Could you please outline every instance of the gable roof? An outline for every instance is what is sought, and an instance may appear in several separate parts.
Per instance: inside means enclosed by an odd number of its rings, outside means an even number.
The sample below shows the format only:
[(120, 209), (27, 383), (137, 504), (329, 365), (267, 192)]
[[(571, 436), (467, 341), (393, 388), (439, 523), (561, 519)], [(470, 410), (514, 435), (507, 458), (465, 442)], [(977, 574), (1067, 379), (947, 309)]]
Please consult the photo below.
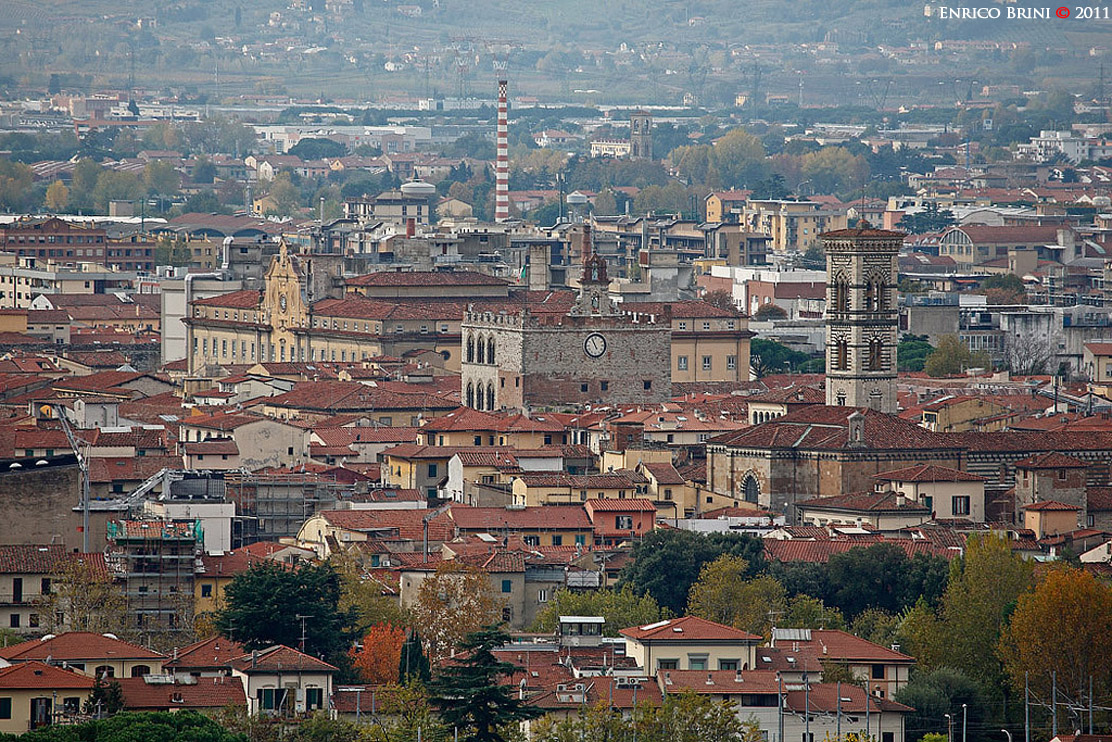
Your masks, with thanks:
[(458, 529), (466, 531), (484, 531), (497, 532), (504, 529), (521, 530), (591, 530), (591, 523), (586, 511), (582, 505), (544, 505), (537, 507), (529, 507), (518, 509), (495, 507), (465, 507), (453, 506), (448, 513), (448, 517), (453, 521)]
[(130, 710), (216, 709), (229, 706), (246, 707), (246, 698), (243, 684), (238, 678), (226, 677), (201, 677), (189, 682), (160, 683), (151, 681), (151, 676), (146, 677), (122, 678), (116, 680), (123, 694), (124, 708)]
[(174, 658), (164, 663), (164, 667), (179, 670), (191, 669), (208, 670), (229, 667), (232, 660), (244, 655), (246, 650), (242, 645), (237, 642), (217, 636), (188, 645), (178, 650)]
[(509, 286), (509, 281), (484, 274), (470, 271), (382, 271), (351, 278), (345, 282), (350, 286), (377, 287), (455, 287), (478, 286)]
[(164, 655), (134, 644), (120, 640), (111, 635), (88, 632), (69, 632), (62, 634), (25, 641), (0, 649), (0, 657), (14, 663), (45, 659), (50, 658), (54, 661), (78, 662), (96, 660), (145, 659), (161, 661), (167, 659)]
[[(813, 405), (792, 412), (768, 422), (721, 435), (709, 440), (708, 445), (723, 445), (735, 448), (786, 448), (810, 450), (839, 450), (853, 448), (895, 450), (950, 449), (960, 447), (947, 435), (934, 433), (898, 417), (867, 408), (858, 408), (839, 406)], [(849, 438), (850, 416), (860, 414), (863, 419), (863, 442), (851, 446)]]
[(1055, 451), (1028, 457), (1016, 463), (1016, 467), (1030, 470), (1049, 469), (1089, 468), (1089, 464), (1070, 456)]
[(1049, 500), (1032, 503), (1020, 507), (1026, 511), (1041, 512), (1047, 512), (1056, 511), (1060, 512), (1079, 511), (1081, 508), (1058, 501)]
[(984, 482), (985, 478), (971, 473), (947, 467), (929, 464), (886, 471), (874, 475), (874, 479), (885, 481), (910, 482)]
[(93, 678), (66, 669), (36, 661), (19, 663), (0, 669), (0, 690), (22, 690), (27, 689), (42, 690), (65, 689), (92, 689), (95, 683)]
[(265, 674), (295, 671), (327, 673), (336, 673), (337, 668), (321, 660), (284, 645), (274, 645), (264, 649), (245, 654), (231, 661), (230, 666), (237, 671), (247, 674)]
[(726, 641), (751, 643), (761, 641), (760, 636), (695, 616), (684, 616), (678, 618), (661, 621), (643, 626), (626, 628), (619, 631), (621, 635), (640, 642), (651, 641), (686, 641), (690, 642), (705, 641), (721, 642)]
[(906, 498), (902, 504), (899, 501), (903, 495), (894, 491), (888, 490), (881, 492), (873, 491), (843, 494), (816, 498), (798, 502), (795, 505), (800, 508), (841, 510), (855, 512), (893, 512), (930, 514), (930, 509)]

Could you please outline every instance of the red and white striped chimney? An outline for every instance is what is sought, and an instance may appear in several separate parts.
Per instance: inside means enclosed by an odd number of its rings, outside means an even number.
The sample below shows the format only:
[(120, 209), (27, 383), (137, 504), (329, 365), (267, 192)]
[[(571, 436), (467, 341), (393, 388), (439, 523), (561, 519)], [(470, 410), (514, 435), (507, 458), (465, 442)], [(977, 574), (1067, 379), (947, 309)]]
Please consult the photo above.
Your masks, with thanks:
[(509, 217), (509, 172), (508, 149), (508, 82), (501, 78), (498, 82), (498, 109), (497, 132), (496, 169), (496, 198), (495, 221), (500, 222), (506, 221)]

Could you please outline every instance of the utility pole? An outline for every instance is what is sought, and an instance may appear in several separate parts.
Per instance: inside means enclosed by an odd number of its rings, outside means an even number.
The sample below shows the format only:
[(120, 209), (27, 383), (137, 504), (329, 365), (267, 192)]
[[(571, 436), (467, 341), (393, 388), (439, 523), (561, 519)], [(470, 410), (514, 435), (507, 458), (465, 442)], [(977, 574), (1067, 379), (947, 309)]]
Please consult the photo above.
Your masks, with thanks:
[(304, 654), (306, 647), (306, 641), (307, 637), (306, 632), (306, 620), (314, 617), (311, 615), (307, 615), (297, 614), (295, 617), (301, 621), (300, 651)]
[(1056, 671), (1052, 671), (1052, 737), (1056, 737), (1058, 733), (1057, 704), (1056, 675)]
[(839, 740), (841, 739), (841, 697), (840, 692), (841, 682), (837, 681), (837, 729), (836, 733)]
[(963, 703), (962, 706), (963, 715), (962, 734), (962, 742), (967, 742), (967, 704)]
[(1029, 690), (1029, 675), (1025, 671), (1025, 742), (1030, 742), (1030, 713)]
[(803, 674), (803, 679), (805, 694), (805, 729), (804, 742), (812, 742), (810, 734), (809, 698), (809, 680), (807, 674)]

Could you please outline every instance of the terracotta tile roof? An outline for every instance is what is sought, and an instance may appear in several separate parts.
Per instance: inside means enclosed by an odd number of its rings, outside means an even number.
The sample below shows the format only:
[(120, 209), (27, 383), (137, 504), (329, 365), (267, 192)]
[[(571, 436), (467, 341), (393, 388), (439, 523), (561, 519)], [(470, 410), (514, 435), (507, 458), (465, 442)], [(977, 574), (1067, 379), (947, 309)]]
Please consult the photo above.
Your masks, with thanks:
[(54, 384), (55, 390), (76, 391), (117, 391), (126, 384), (141, 378), (146, 375), (138, 372), (114, 371), (104, 371), (82, 376), (76, 376), (58, 380)]
[(1041, 432), (1009, 431), (1005, 432), (967, 432), (946, 434), (955, 446), (962, 447), (971, 452), (983, 453), (998, 452), (1021, 452), (1029, 454), (1033, 452), (1080, 451), (1112, 451), (1112, 431), (1100, 430), (1072, 431), (1066, 429)]
[[(421, 540), (424, 534), (423, 520), (429, 513), (424, 509), (399, 509), (397, 510), (339, 510), (323, 511), (319, 514), (335, 527), (360, 532), (383, 531), (396, 531), (398, 538), (416, 541)], [(429, 521), (429, 539), (433, 541), (449, 541), (454, 535), (454, 525), (448, 511)]]
[(959, 230), (965, 233), (974, 244), (1010, 243), (1027, 242), (1033, 246), (1037, 244), (1055, 244), (1057, 240), (1057, 231), (1059, 227), (1055, 225), (1045, 226), (1034, 225), (1024, 226), (1005, 226), (968, 225), (953, 227), (948, 231)]
[(124, 708), (130, 711), (172, 711), (180, 709), (217, 709), (231, 706), (246, 709), (244, 685), (240, 679), (229, 677), (198, 677), (189, 682), (159, 683), (148, 682), (149, 677), (117, 678), (123, 696)]
[(921, 465), (887, 471), (874, 475), (874, 479), (885, 481), (912, 482), (976, 482), (985, 481), (985, 479), (975, 474), (937, 465)]
[(813, 541), (796, 539), (786, 540), (778, 540), (766, 539), (764, 543), (765, 556), (770, 560), (784, 563), (803, 562), (826, 564), (833, 554), (843, 553), (856, 548), (863, 548), (878, 543), (892, 543), (903, 548), (909, 557), (918, 554), (922, 554), (952, 558), (959, 555), (959, 550), (940, 547), (928, 542), (908, 539), (872, 540), (865, 542), (858, 540), (829, 540)]
[(195, 300), (191, 303), (195, 306), (215, 307), (233, 309), (257, 309), (261, 303), (261, 292), (257, 290), (240, 290), (213, 297)]
[(280, 421), (259, 415), (249, 414), (212, 414), (210, 415), (193, 415), (181, 418), (180, 422), (183, 427), (201, 428), (222, 431), (231, 431), (244, 426), (256, 423), (265, 422), (279, 423)]
[(812, 450), (850, 449), (849, 432), (849, 417), (857, 412), (864, 417), (864, 438), (860, 445), (867, 449), (895, 450), (952, 449), (961, 447), (949, 436), (931, 432), (902, 419), (866, 408), (816, 405), (797, 410), (772, 421), (719, 436), (708, 441), (708, 445), (723, 445), (736, 448), (788, 448)]
[(1084, 343), (1084, 348), (1090, 351), (1093, 355), (1102, 356), (1107, 356), (1112, 355), (1112, 341), (1096, 341)]
[(1014, 465), (1018, 468), (1033, 470), (1048, 469), (1055, 469), (1088, 468), (1089, 464), (1075, 458), (1056, 452), (1050, 452), (1031, 456), (1020, 461)]
[(181, 467), (181, 458), (176, 456), (137, 456), (133, 457), (98, 457), (89, 459), (89, 470), (90, 482), (101, 483), (120, 481), (144, 481), (164, 468), (172, 469)]
[(245, 650), (242, 645), (237, 642), (218, 636), (196, 642), (177, 650), (175, 657), (164, 663), (166, 669), (173, 669), (177, 671), (200, 670), (211, 670), (229, 667), (232, 660), (245, 654)]
[(703, 641), (728, 641), (752, 643), (761, 641), (762, 637), (737, 629), (694, 616), (685, 616), (642, 626), (626, 628), (619, 630), (620, 635), (642, 642), (649, 641), (688, 641), (692, 642)]
[(1021, 508), (1027, 511), (1042, 512), (1058, 511), (1062, 512), (1071, 511), (1080, 511), (1079, 507), (1052, 500), (1045, 500), (1021, 506)]
[[(626, 684), (619, 685), (616, 678), (612, 676), (586, 676), (577, 680), (573, 677), (556, 679), (557, 681), (547, 683), (546, 689), (528, 697), (528, 702), (543, 709), (555, 711), (562, 709), (577, 711), (585, 706), (594, 707), (603, 703), (615, 709), (631, 710), (636, 706), (646, 705), (659, 706), (663, 700), (660, 688), (655, 682), (645, 681), (638, 684), (635, 692), (633, 686)], [(583, 692), (579, 693), (558, 690), (557, 684), (574, 685), (581, 682), (585, 687)]]
[(899, 493), (892, 491), (870, 491), (857, 493), (848, 493), (810, 499), (797, 502), (795, 506), (806, 509), (827, 509), (860, 512), (893, 512), (930, 514), (930, 509), (905, 498), (904, 504), (898, 504)]
[(80, 554), (68, 551), (61, 545), (0, 545), (0, 574), (40, 574), (47, 575), (60, 569), (68, 562), (77, 561), (88, 563), (94, 573), (98, 573), (107, 578), (107, 571), (103, 553)]
[(147, 520), (119, 520), (109, 522), (109, 530), (115, 532), (114, 539), (143, 539), (190, 540), (196, 537), (195, 523), (189, 522), (178, 522)]
[(531, 418), (521, 414), (492, 414), (465, 407), (461, 407), (456, 410), (429, 421), (421, 427), (422, 432), (472, 431), (527, 432), (564, 432), (564, 424), (547, 419), (543, 414)]
[(913, 657), (872, 642), (841, 630), (823, 629), (809, 629), (810, 639), (792, 640), (779, 640), (776, 644), (799, 645), (801, 649), (806, 648), (813, 650), (820, 661), (826, 658), (854, 663), (895, 663), (908, 664), (916, 662)]
[(311, 411), (325, 411), (331, 414), (350, 412), (377, 412), (385, 410), (451, 410), (459, 405), (439, 396), (422, 391), (418, 393), (401, 393), (377, 387), (372, 387), (356, 382), (347, 382), (335, 380), (298, 382), (291, 391), (261, 400), (260, 405), (282, 407)]
[(671, 463), (645, 463), (641, 466), (649, 472), (659, 485), (683, 485), (686, 481)]
[(456, 287), (479, 286), (509, 286), (509, 281), (484, 274), (470, 271), (382, 271), (351, 278), (346, 281), (347, 285), (369, 287)]
[(417, 440), (418, 428), (412, 427), (394, 427), (382, 426), (380, 427), (341, 427), (313, 428), (312, 433), (327, 445), (338, 445), (347, 446), (370, 443), (397, 443), (408, 442), (412, 443)]
[(163, 655), (134, 644), (105, 635), (88, 632), (69, 632), (48, 638), (28, 640), (0, 649), (0, 657), (14, 663), (51, 659), (56, 662), (66, 661), (72, 663), (99, 660), (140, 659), (161, 661), (167, 658)]
[(627, 314), (633, 313), (659, 315), (671, 312), (671, 316), (676, 319), (708, 319), (717, 318), (730, 319), (744, 317), (742, 313), (733, 309), (719, 307), (703, 301), (690, 300), (688, 301), (658, 302), (623, 302), (619, 305), (619, 309)]
[(518, 509), (491, 507), (462, 507), (454, 505), (449, 511), (448, 516), (458, 529), (464, 531), (484, 531), (494, 533), (507, 529), (513, 530), (591, 530), (591, 522), (584, 507), (579, 505), (548, 505)]
[(354, 494), (351, 499), (352, 502), (370, 502), (374, 503), (397, 502), (409, 502), (420, 503), (427, 502), (427, 497), (417, 489), (394, 488), (382, 488)]
[(656, 506), (651, 500), (640, 498), (625, 498), (623, 499), (590, 499), (586, 501), (585, 505), (590, 513), (601, 512), (635, 513), (656, 512)]
[(633, 481), (628, 475), (613, 473), (590, 475), (574, 475), (563, 473), (523, 473), (517, 478), (524, 482), (527, 487), (552, 487), (576, 489), (631, 489), (634, 485)]
[(737, 671), (729, 670), (660, 670), (657, 674), (657, 682), (665, 687), (667, 692), (675, 692), (681, 689), (688, 690), (698, 694), (731, 695), (765, 695), (778, 693), (780, 686), (776, 672), (768, 669)]
[(781, 388), (776, 388), (746, 396), (745, 400), (749, 403), (757, 402), (778, 403), (799, 403), (815, 405), (825, 404), (825, 391), (817, 387), (789, 385)]
[(91, 690), (96, 683), (93, 678), (62, 668), (36, 661), (22, 662), (0, 669), (0, 690), (10, 691), (15, 690), (59, 690), (66, 689)]
[(289, 672), (301, 671), (305, 672), (332, 673), (336, 672), (337, 668), (316, 658), (284, 645), (275, 645), (255, 652), (247, 653), (231, 661), (230, 665), (233, 669), (246, 674)]

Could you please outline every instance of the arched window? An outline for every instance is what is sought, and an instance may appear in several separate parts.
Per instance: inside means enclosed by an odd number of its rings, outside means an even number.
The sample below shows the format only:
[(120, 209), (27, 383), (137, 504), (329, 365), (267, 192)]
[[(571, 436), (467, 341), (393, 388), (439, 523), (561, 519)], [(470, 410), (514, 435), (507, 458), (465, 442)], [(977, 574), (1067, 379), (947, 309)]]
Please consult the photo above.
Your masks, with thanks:
[(482, 364), (486, 362), (485, 356), (486, 344), (482, 337), (480, 336), (477, 341), (477, 363)]
[(745, 501), (751, 503), (757, 503), (759, 499), (760, 488), (759, 483), (753, 475), (749, 474), (745, 478), (742, 483), (742, 496)]
[(114, 667), (107, 665), (102, 665), (95, 668), (94, 676), (98, 678), (109, 678), (114, 677), (115, 672)]
[(869, 341), (868, 355), (866, 369), (870, 371), (880, 371), (884, 370), (883, 359), (883, 341), (879, 338), (874, 338)]
[(140, 677), (151, 674), (151, 668), (146, 665), (134, 665), (131, 670), (131, 678)]
[(493, 337), (488, 339), (487, 348), (487, 362), (493, 365), (495, 362), (495, 341)]
[(474, 394), (474, 387), (472, 383), (468, 382), (466, 389), (466, 407), (474, 407), (474, 401), (475, 403)]
[(489, 383), (487, 389), (487, 404), (486, 409), (489, 411), (493, 411), (495, 408), (495, 391), (493, 383)]
[(475, 354), (474, 339), (472, 335), (468, 334), (466, 341), (466, 359), (468, 363), (473, 363), (475, 359)]
[(832, 288), (833, 310), (837, 312), (848, 312), (850, 308), (850, 298), (849, 284), (843, 274), (839, 274), (835, 276)]
[(865, 306), (868, 311), (879, 311), (886, 308), (886, 287), (883, 278), (879, 276), (873, 276), (868, 279), (865, 290)]

